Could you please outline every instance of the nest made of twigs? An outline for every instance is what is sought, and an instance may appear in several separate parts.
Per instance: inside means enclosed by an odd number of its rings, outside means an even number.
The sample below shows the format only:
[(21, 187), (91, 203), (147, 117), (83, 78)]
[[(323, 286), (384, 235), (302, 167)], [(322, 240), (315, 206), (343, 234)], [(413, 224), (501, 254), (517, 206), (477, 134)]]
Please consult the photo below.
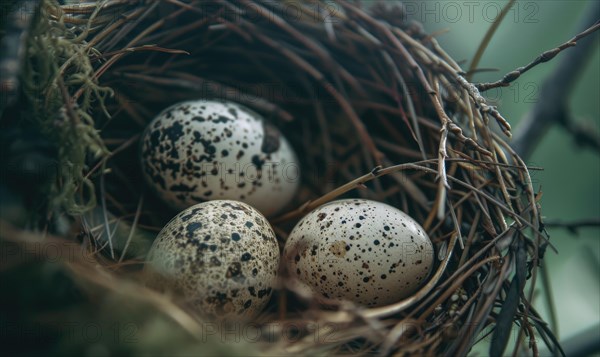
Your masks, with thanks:
[[(545, 341), (552, 336), (529, 303), (531, 292), (522, 293), (527, 278), (534, 280), (546, 240), (540, 233), (538, 208), (526, 165), (504, 140), (511, 132), (507, 121), (479, 95), (478, 88), (467, 81), (459, 65), (417, 23), (406, 21), (401, 7), (377, 5), (368, 10), (344, 1), (170, 1), (158, 2), (109, 0), (91, 4), (59, 7), (45, 1), (29, 47), (26, 82), (46, 91), (44, 98), (29, 96), (44, 128), (60, 140), (59, 158), (75, 167), (68, 178), (57, 178), (55, 206), (74, 214), (85, 213), (81, 230), (95, 258), (118, 279), (126, 279), (143, 265), (144, 249), (126, 251), (134, 234), (126, 234), (123, 241), (106, 243), (114, 222), (106, 218), (109, 211), (116, 221), (129, 222), (138, 230), (156, 233), (175, 212), (167, 212), (154, 196), (144, 192), (136, 145), (144, 127), (161, 109), (184, 99), (221, 98), (241, 103), (263, 114), (289, 139), (298, 154), (303, 175), (301, 189), (289, 210), (270, 220), (282, 245), (296, 220), (310, 210), (336, 197), (362, 197), (386, 202), (400, 208), (421, 223), (433, 241), (437, 259), (434, 273), (427, 284), (412, 296), (393, 305), (368, 310), (343, 301), (324, 307), (297, 287), (293, 279), (282, 279), (281, 287), (258, 322), (264, 327), (295, 323), (293, 339), (281, 327), (260, 345), (261, 350), (275, 352), (403, 353), (465, 355), (485, 332), (495, 328), (491, 351), (502, 352), (514, 321), (518, 324), (519, 337), (532, 336), (535, 328)], [(100, 226), (93, 228), (87, 211), (100, 206)]]

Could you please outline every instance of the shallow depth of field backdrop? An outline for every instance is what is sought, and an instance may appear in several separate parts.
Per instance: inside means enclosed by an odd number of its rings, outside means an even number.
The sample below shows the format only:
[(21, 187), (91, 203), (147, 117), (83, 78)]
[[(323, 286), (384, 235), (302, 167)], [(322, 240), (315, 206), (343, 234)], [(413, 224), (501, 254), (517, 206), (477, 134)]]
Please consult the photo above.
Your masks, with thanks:
[[(534, 190), (543, 190), (542, 211), (546, 223), (575, 221), (600, 218), (600, 153), (586, 147), (578, 147), (572, 136), (555, 124), (543, 138), (533, 154), (525, 161), (531, 166), (542, 167), (544, 171), (532, 171)], [(580, 21), (590, 10), (592, 3), (600, 0), (517, 0), (493, 37), (478, 67), (495, 70), (478, 73), (471, 80), (475, 82), (493, 82), (516, 68), (527, 64), (541, 53), (565, 42), (580, 32)], [(549, 269), (558, 322), (557, 335), (563, 340), (592, 328), (600, 339), (600, 228), (580, 228), (576, 235), (563, 228), (548, 228), (552, 244), (559, 250), (558, 255), (548, 248), (544, 259)], [(508, 0), (405, 0), (407, 17), (423, 23), (427, 32), (433, 33), (446, 51), (466, 70), (482, 38)], [(541, 102), (540, 89), (545, 78), (552, 73), (569, 48), (550, 62), (539, 65), (522, 76), (508, 87), (490, 90), (484, 94), (512, 124), (514, 134), (519, 130), (519, 121), (530, 109)], [(595, 42), (593, 52), (582, 71), (569, 101), (572, 119), (587, 123), (596, 131), (600, 131), (600, 33), (592, 35)], [(534, 301), (546, 321), (550, 321), (542, 298)], [(484, 343), (473, 351), (479, 355), (488, 355), (488, 350)], [(366, 6), (375, 0), (361, 0)], [(544, 285), (538, 280), (538, 291)]]
[[(543, 171), (531, 172), (535, 190), (543, 186), (542, 212), (547, 222), (595, 219), (600, 216), (600, 158), (597, 152), (576, 146), (572, 137), (557, 125), (551, 128), (527, 162), (531, 166), (544, 167)], [(511, 70), (528, 63), (543, 51), (553, 48), (574, 36), (577, 32), (580, 19), (589, 11), (592, 1), (558, 1), (552, 0), (522, 1), (515, 3), (494, 36), (480, 62), (479, 68), (493, 68), (499, 71), (478, 73), (473, 78), (474, 82), (495, 81)], [(559, 251), (558, 256), (549, 250), (545, 258), (549, 267), (559, 326), (558, 333), (562, 340), (590, 328), (595, 328), (600, 337), (600, 231), (597, 227), (579, 229), (577, 236), (562, 228), (549, 228), (551, 241)], [(428, 32), (450, 31), (437, 37), (448, 53), (466, 69), (481, 40), (506, 1), (405, 1), (408, 16), (423, 22)], [(541, 65), (521, 77), (509, 87), (489, 91), (485, 97), (496, 100), (502, 114), (510, 121), (514, 131), (518, 130), (519, 119), (540, 100), (539, 91), (545, 77), (554, 70), (564, 52), (549, 62)], [(583, 69), (569, 101), (571, 113), (575, 120), (585, 121), (598, 131), (600, 124), (600, 102), (597, 97), (600, 90), (600, 36), (596, 35), (593, 53)], [(544, 311), (543, 304), (538, 303), (539, 310)]]

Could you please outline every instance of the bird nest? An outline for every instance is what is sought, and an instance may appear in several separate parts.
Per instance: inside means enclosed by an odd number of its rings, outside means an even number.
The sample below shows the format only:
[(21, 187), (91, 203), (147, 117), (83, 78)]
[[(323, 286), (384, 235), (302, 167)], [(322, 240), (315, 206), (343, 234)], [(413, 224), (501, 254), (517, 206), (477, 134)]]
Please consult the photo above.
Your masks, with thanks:
[[(360, 197), (386, 202), (408, 213), (425, 228), (434, 245), (436, 259), (431, 277), (415, 294), (386, 307), (366, 308), (344, 301), (319, 302), (284, 273), (267, 309), (253, 322), (252, 347), (266, 353), (299, 353), (465, 355), (481, 338), (490, 341), (490, 353), (501, 356), (512, 334), (512, 348), (537, 350), (536, 335), (554, 349), (554, 337), (530, 303), (538, 265), (547, 244), (527, 166), (506, 142), (511, 126), (478, 92), (483, 87), (469, 83), (463, 70), (418, 23), (406, 20), (401, 6), (376, 5), (368, 9), (345, 1), (163, 1), (107, 0), (96, 3), (61, 6), (44, 1), (28, 43), (23, 87), (40, 128), (57, 142), (61, 169), (49, 193), (51, 210), (70, 214), (75, 229), (63, 237), (85, 248), (86, 259), (68, 262), (77, 282), (96, 281), (96, 289), (86, 290), (90, 305), (108, 291), (123, 294), (122, 286), (135, 287), (126, 299), (143, 302), (148, 314), (158, 310), (167, 315), (196, 343), (205, 341), (207, 327), (195, 312), (171, 302), (169, 297), (149, 290), (137, 281), (151, 239), (176, 212), (168, 211), (144, 186), (137, 149), (141, 132), (155, 115), (170, 104), (189, 99), (212, 98), (231, 100), (252, 108), (278, 127), (297, 151), (302, 174), (300, 190), (287, 210), (270, 220), (282, 247), (293, 225), (307, 212), (335, 198)], [(119, 235), (123, 223), (132, 229)]]

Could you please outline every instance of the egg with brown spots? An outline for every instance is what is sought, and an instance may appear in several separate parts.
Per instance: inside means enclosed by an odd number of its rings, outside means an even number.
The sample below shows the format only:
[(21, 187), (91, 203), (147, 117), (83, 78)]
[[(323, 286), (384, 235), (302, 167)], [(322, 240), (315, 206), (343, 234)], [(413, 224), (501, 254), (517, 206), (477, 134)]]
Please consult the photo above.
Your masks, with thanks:
[(242, 202), (225, 200), (215, 200), (192, 206), (176, 215), (159, 233), (149, 252), (145, 269), (145, 277), (148, 285), (159, 290), (166, 290), (174, 292), (183, 298), (185, 303), (194, 307), (207, 319), (248, 319), (260, 312), (268, 302), (275, 284), (280, 256), (278, 245), (274, 232), (265, 217), (252, 207)]
[(305, 216), (294, 228), (289, 236), (284, 249), (285, 264), (290, 275), (294, 276), (325, 298), (350, 300), (362, 305), (373, 307), (394, 303), (414, 293), (427, 279), (433, 267), (434, 256), (432, 243), (422, 227), (413, 219), (402, 211), (384, 203), (362, 199), (345, 199), (331, 202), (316, 209)]
[(295, 194), (300, 182), (298, 161), (292, 148), (276, 127), (268, 123), (258, 114), (242, 105), (231, 102), (214, 100), (195, 100), (177, 103), (161, 112), (147, 127), (141, 138), (141, 158), (144, 177), (160, 198), (173, 208), (180, 210), (197, 203), (217, 199), (230, 199), (242, 201), (251, 205), (266, 215), (274, 214), (288, 204)]

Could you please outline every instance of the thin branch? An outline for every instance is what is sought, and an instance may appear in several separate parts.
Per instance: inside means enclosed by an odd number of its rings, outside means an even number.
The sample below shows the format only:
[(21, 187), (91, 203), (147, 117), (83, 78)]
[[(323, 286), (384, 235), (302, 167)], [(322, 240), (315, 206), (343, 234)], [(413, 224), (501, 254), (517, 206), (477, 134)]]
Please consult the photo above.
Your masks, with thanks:
[(600, 217), (596, 218), (579, 220), (567, 222), (562, 221), (558, 220), (559, 221), (554, 221), (544, 222), (544, 226), (547, 228), (562, 228), (567, 230), (576, 236), (581, 228), (600, 228)]
[(587, 147), (600, 153), (600, 134), (597, 128), (592, 123), (586, 122), (581, 123), (576, 121), (568, 115), (558, 117), (563, 120), (558, 122), (567, 132), (571, 134), (576, 145), (582, 147)]
[[(114, 232), (110, 233), (109, 225), (108, 220), (109, 220), (109, 216), (106, 204), (105, 183), (105, 175), (100, 175), (100, 190), (101, 206), (103, 214), (104, 225), (104, 229), (102, 233), (107, 235), (107, 239), (110, 251), (111, 258), (114, 260), (115, 258), (114, 249), (112, 239)], [(105, 172), (106, 168), (105, 163), (103, 160), (102, 172)]]
[[(578, 41), (591, 34), (600, 28), (600, 21), (596, 21), (592, 26), (577, 35), (570, 40), (553, 49), (545, 51), (534, 60), (524, 67), (520, 67), (515, 70), (508, 73), (500, 80), (490, 83), (480, 83), (476, 85), (480, 92), (499, 87), (507, 87), (512, 82), (519, 78), (520, 76), (541, 63), (548, 62), (565, 49), (576, 46)], [(597, 12), (592, 14), (596, 16)]]
[(572, 357), (587, 356), (600, 352), (600, 339), (598, 339), (598, 334), (600, 323), (593, 326), (576, 335), (565, 340), (563, 343), (565, 354)]
[(542, 260), (540, 269), (542, 283), (544, 287), (544, 292), (546, 304), (549, 316), (549, 324), (552, 331), (557, 338), (559, 338), (559, 326), (558, 321), (555, 301), (552, 290), (552, 280), (549, 272), (548, 261)]
[(147, 51), (161, 52), (165, 53), (174, 54), (184, 54), (189, 55), (190, 53), (186, 51), (161, 47), (156, 45), (141, 45), (143, 46), (131, 47), (127, 48), (116, 51), (110, 52), (106, 52), (99, 55), (98, 57), (105, 58), (114, 56), (114, 55), (134, 52)]
[(141, 214), (142, 209), (144, 200), (144, 193), (143, 191), (138, 202), (138, 204), (133, 222), (125, 245), (121, 254), (121, 256), (119, 259), (119, 263), (121, 263), (125, 257), (129, 246), (134, 234), (138, 224), (139, 218)]
[[(596, 324), (571, 337), (563, 340), (561, 344), (562, 344), (564, 351), (564, 355), (572, 357), (578, 357), (589, 356), (594, 354), (600, 352), (600, 340), (598, 337), (598, 332), (600, 329), (600, 324)], [(545, 349), (539, 352), (541, 356), (548, 356), (553, 355), (551, 351)]]
[(159, 76), (155, 74), (148, 75), (139, 73), (120, 73), (125, 78), (135, 79), (148, 83), (185, 90), (198, 92), (202, 96), (218, 94), (222, 94), (227, 99), (234, 99), (259, 111), (271, 114), (276, 116), (282, 120), (288, 122), (293, 120), (293, 116), (288, 112), (282, 109), (278, 106), (262, 98), (246, 93), (242, 93), (236, 88), (224, 85), (220, 83), (185, 73), (173, 71), (169, 71), (163, 76)]
[[(446, 150), (449, 124), (450, 120), (447, 116), (441, 116), (442, 123), (442, 127), (440, 130), (441, 136), (439, 144), (438, 155), (438, 188), (436, 201), (437, 207), (437, 218), (441, 220), (444, 218), (445, 212), (445, 207), (447, 196), (447, 190), (449, 187), (445, 163), (448, 156)], [(436, 82), (436, 92), (439, 93), (439, 89)], [(442, 101), (438, 98), (440, 102)]]
[(501, 11), (499, 15), (495, 20), (487, 31), (478, 48), (473, 58), (466, 76), (466, 79), (470, 82), (474, 73), (475, 73), (478, 65), (493, 36), (501, 23), (512, 7), (516, 0), (510, 0), (504, 7)]
[[(512, 146), (519, 155), (526, 159), (530, 156), (551, 125), (555, 123), (567, 122), (567, 104), (568, 96), (585, 66), (586, 61), (590, 56), (597, 41), (597, 36), (595, 42), (593, 37), (581, 40), (573, 50), (567, 52), (558, 64), (553, 74), (545, 80), (541, 88), (540, 99), (533, 108), (521, 121), (515, 133)], [(592, 28), (598, 28), (598, 13), (600, 13), (600, 2), (594, 2), (579, 26), (584, 29), (595, 23)]]

